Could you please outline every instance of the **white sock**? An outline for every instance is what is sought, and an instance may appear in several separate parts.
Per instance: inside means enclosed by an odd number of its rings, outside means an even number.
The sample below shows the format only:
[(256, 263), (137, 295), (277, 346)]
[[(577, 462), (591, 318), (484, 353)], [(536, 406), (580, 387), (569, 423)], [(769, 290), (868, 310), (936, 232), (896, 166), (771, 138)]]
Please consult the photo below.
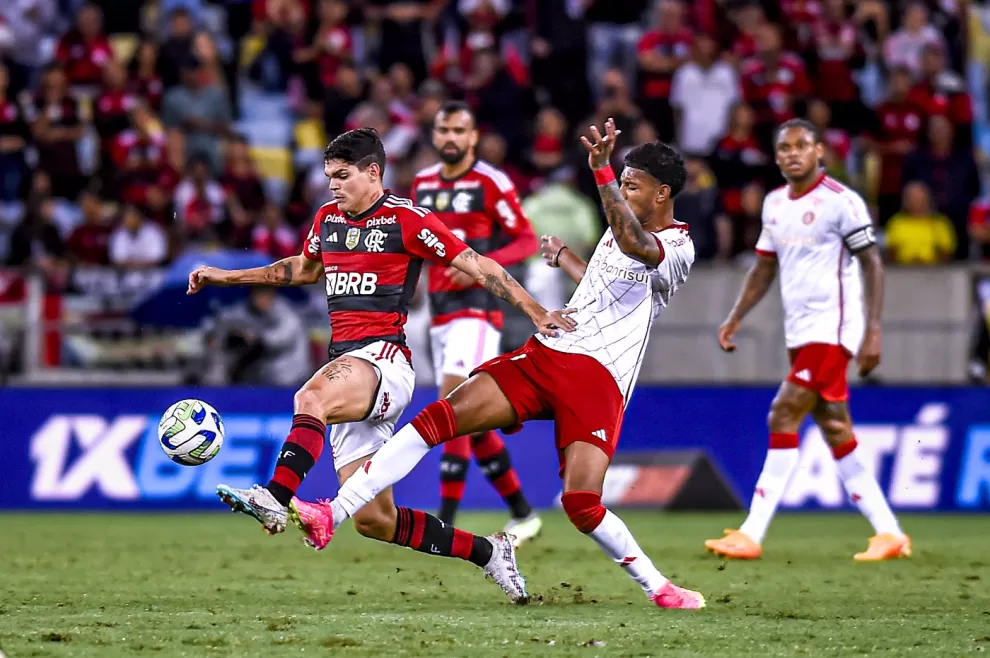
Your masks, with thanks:
[(837, 461), (839, 475), (852, 501), (871, 524), (876, 534), (888, 533), (899, 535), (903, 533), (874, 475), (866, 469), (858, 458), (857, 449)]
[(606, 511), (604, 518), (597, 528), (588, 534), (598, 544), (600, 548), (630, 575), (642, 588), (647, 595), (651, 595), (666, 584), (667, 580), (656, 568), (650, 559), (642, 550), (622, 520), (610, 511)]
[(430, 448), (411, 424), (407, 424), (386, 443), (370, 460), (370, 466), (363, 466), (344, 483), (331, 503), (334, 524), (335, 528), (361, 508), (375, 498), (380, 492), (404, 478), (422, 459), (429, 452)]
[(765, 462), (754, 492), (748, 516), (740, 527), (740, 531), (761, 545), (765, 535), (799, 461), (799, 450), (795, 448), (769, 448)]

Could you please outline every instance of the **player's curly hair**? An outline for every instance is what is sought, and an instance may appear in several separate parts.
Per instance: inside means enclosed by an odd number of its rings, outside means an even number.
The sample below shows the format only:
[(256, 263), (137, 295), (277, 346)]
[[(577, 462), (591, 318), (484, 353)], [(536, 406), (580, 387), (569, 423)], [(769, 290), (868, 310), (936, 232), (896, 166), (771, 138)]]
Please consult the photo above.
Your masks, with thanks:
[(780, 138), (781, 134), (785, 131), (792, 128), (797, 128), (804, 129), (811, 133), (815, 144), (822, 142), (822, 136), (818, 128), (808, 120), (799, 118), (795, 118), (786, 121), (778, 126), (774, 134), (774, 147)]
[(386, 162), (386, 156), (382, 140), (376, 130), (368, 127), (348, 131), (339, 135), (330, 142), (324, 152), (324, 163), (334, 160), (339, 160), (349, 165), (355, 165), (358, 169), (363, 170), (373, 163), (378, 164), (381, 172), (384, 174)]
[(659, 141), (654, 141), (639, 145), (630, 150), (624, 159), (624, 165), (630, 167), (644, 171), (661, 183), (670, 187), (671, 191), (670, 198), (674, 197), (681, 192), (686, 182), (687, 174), (684, 161), (680, 153), (670, 145)]

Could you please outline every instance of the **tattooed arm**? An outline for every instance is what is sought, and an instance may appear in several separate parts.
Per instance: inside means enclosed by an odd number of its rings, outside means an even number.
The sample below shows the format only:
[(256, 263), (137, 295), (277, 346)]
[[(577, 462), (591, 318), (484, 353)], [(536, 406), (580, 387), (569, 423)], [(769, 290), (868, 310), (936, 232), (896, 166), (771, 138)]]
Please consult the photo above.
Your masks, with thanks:
[(322, 273), (322, 267), (319, 261), (308, 259), (301, 254), (280, 260), (267, 266), (240, 270), (227, 270), (206, 266), (200, 267), (190, 273), (187, 294), (194, 294), (208, 285), (221, 286), (249, 285), (262, 286), (297, 286), (315, 283)]
[(508, 302), (528, 316), (536, 324), (539, 331), (545, 335), (554, 335), (554, 329), (559, 328), (571, 331), (577, 326), (563, 311), (548, 312), (507, 272), (497, 263), (489, 258), (480, 255), (468, 248), (451, 261), (451, 266), (470, 276), (492, 294)]
[[(655, 236), (644, 230), (640, 222), (622, 197), (619, 186), (612, 174), (610, 182), (598, 184), (598, 189), (610, 228), (617, 245), (624, 254), (651, 267), (656, 267), (662, 261), (664, 254)], [(580, 139), (589, 153), (589, 165), (593, 171), (605, 170), (609, 168), (611, 157), (617, 138), (621, 131), (617, 130), (613, 119), (609, 118), (605, 124), (605, 134), (603, 138), (595, 125), (590, 128), (591, 139), (583, 136)]]

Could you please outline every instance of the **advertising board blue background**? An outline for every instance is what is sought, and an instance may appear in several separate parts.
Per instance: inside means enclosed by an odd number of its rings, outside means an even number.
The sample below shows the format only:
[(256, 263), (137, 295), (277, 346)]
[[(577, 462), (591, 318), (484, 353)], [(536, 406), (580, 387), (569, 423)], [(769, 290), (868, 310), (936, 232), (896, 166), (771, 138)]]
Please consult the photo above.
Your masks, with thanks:
[[(292, 391), (277, 389), (28, 389), (0, 388), (0, 508), (119, 509), (221, 509), (213, 489), (219, 481), (238, 487), (267, 481), (291, 419)], [(863, 458), (876, 472), (895, 509), (959, 511), (990, 511), (990, 390), (979, 388), (877, 388), (855, 389), (851, 405)], [(623, 428), (619, 452), (692, 448), (705, 450), (743, 502), (747, 503), (767, 450), (766, 414), (774, 388), (641, 388), (634, 395)], [(165, 457), (155, 437), (159, 414), (176, 400), (199, 396), (214, 405), (225, 418), (226, 442), (216, 459), (195, 469), (174, 464)], [(529, 499), (539, 508), (554, 506), (560, 490), (550, 422), (535, 422), (506, 440)], [(829, 453), (812, 425), (804, 427), (801, 468), (782, 504), (786, 509), (848, 508)], [(433, 510), (439, 502), (438, 450), (434, 450), (395, 491), (401, 504)], [(299, 492), (309, 498), (333, 496), (337, 485), (328, 449)], [(477, 467), (472, 465), (463, 508), (498, 509), (502, 504)], [(418, 390), (403, 422), (435, 398), (433, 390)]]

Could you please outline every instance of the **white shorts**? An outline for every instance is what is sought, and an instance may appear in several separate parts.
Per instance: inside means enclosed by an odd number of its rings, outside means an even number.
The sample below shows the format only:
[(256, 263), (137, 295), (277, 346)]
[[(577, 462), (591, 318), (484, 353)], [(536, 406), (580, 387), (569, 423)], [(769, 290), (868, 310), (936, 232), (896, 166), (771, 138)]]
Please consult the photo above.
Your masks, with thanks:
[(414, 388), (415, 376), (413, 369), (402, 350), (391, 343), (379, 341), (357, 350), (346, 352), (346, 356), (362, 359), (375, 366), (379, 374), (379, 385), (371, 412), (367, 418), (361, 421), (333, 425), (330, 436), (334, 465), (337, 471), (354, 461), (378, 451), (392, 436), (398, 419), (410, 402)]
[(478, 318), (458, 318), (441, 325), (430, 328), (430, 338), (437, 387), (441, 386), (443, 375), (451, 375), (466, 379), (475, 368), (499, 355), (501, 332), (485, 320)]

